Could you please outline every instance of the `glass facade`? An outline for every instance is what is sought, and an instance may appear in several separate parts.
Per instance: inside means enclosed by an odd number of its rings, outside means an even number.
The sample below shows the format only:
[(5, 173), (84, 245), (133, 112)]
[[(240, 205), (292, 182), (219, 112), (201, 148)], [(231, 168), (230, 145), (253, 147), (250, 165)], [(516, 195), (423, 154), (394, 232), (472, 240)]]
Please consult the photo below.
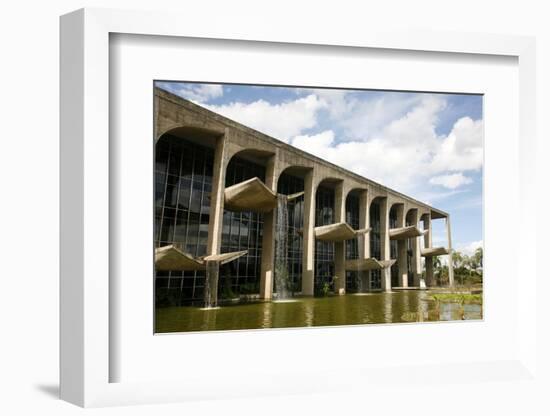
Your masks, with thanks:
[[(381, 226), (380, 206), (379, 201), (374, 200), (370, 206), (369, 217), (371, 230), (369, 234), (370, 242), (370, 249), (371, 257), (381, 260), (381, 241), (380, 224)], [(377, 290), (381, 289), (381, 274), (380, 270), (372, 270), (370, 273), (370, 290)]]
[[(232, 298), (241, 294), (250, 294), (259, 293), (261, 266), (262, 238), (263, 234), (263, 214), (248, 212), (232, 212), (224, 209), (221, 252), (228, 252), (248, 250), (248, 254), (236, 260), (225, 265), (225, 270), (221, 271), (219, 285), (221, 298)], [(265, 167), (237, 157), (233, 157), (229, 163), (226, 172), (226, 179), (225, 186), (228, 187), (254, 177), (265, 180)]]
[[(355, 193), (351, 193), (347, 196), (346, 203), (346, 222), (355, 230), (359, 229), (359, 205), (360, 207), (359, 196)], [(345, 242), (346, 248), (345, 246), (346, 259), (355, 259), (359, 258), (358, 245), (358, 237)], [(358, 291), (358, 271), (346, 271), (346, 287), (348, 291)]]
[[(331, 291), (334, 287), (333, 283), (334, 269), (334, 243), (316, 240), (315, 259), (315, 272), (314, 291), (318, 294), (322, 292), (325, 285), (328, 284)], [(316, 193), (315, 226), (328, 225), (334, 223), (334, 190), (330, 188), (319, 186)]]
[[(288, 202), (288, 270), (291, 292), (300, 292), (302, 281), (302, 265), (303, 239), (301, 233), (303, 226), (303, 214), (304, 196), (300, 197)], [(279, 176), (277, 193), (288, 195), (304, 191), (304, 179), (284, 173)]]
[[(175, 244), (185, 252), (197, 257), (207, 255), (208, 230), (214, 156), (214, 150), (185, 139), (166, 134), (157, 143), (155, 153), (155, 216), (154, 239), (155, 247)], [(248, 254), (223, 266), (220, 271), (219, 298), (226, 299), (245, 294), (259, 294), (264, 215), (251, 212), (232, 212), (224, 209), (222, 230), (221, 253), (248, 249)], [(155, 297), (157, 306), (200, 304), (203, 300), (205, 280), (205, 272), (157, 271), (155, 278)], [(289, 202), (288, 253), (288, 268), (291, 292), (301, 292), (302, 274), (304, 196)], [(315, 241), (315, 261), (314, 292), (320, 295), (326, 285), (333, 291), (334, 261), (334, 243)], [(233, 185), (254, 177), (265, 180), (265, 167), (260, 164), (235, 156), (227, 166), (225, 187)], [(315, 209), (315, 227), (334, 223), (335, 191), (329, 186), (319, 186), (316, 192)], [(370, 207), (370, 224), (371, 230), (369, 234), (371, 257), (381, 259), (381, 212), (379, 200), (374, 200)], [(358, 192), (352, 192), (346, 197), (345, 220), (354, 229), (359, 229), (359, 212), (360, 200)], [(287, 195), (303, 191), (304, 179), (283, 172), (278, 181), (278, 192)], [(345, 241), (345, 259), (358, 259), (358, 238)], [(358, 272), (348, 271), (346, 275), (346, 288), (352, 292), (358, 289)], [(413, 239), (407, 241), (408, 284), (413, 285), (413, 276), (411, 271)], [(370, 271), (370, 290), (381, 289), (381, 271)], [(397, 264), (391, 268), (392, 286), (399, 286)], [(390, 209), (390, 228), (397, 227), (397, 209)], [(397, 241), (390, 241), (391, 258), (397, 258)], [(407, 216), (407, 225), (411, 225), (411, 217)]]
[[(202, 256), (207, 254), (208, 229), (214, 153), (213, 149), (198, 145), (180, 137), (165, 135), (156, 144), (155, 159), (155, 247), (175, 244), (185, 252), (195, 256)], [(248, 250), (248, 254), (220, 268), (219, 298), (231, 298), (240, 294), (259, 293), (261, 258), (263, 215), (247, 212), (230, 212), (226, 210), (223, 218), (222, 241), (221, 252)], [(203, 300), (205, 276), (205, 272), (157, 271), (155, 281), (155, 297), (157, 306), (174, 306), (190, 304), (200, 304)], [(234, 184), (256, 176), (264, 180), (264, 167), (236, 157), (229, 162), (226, 173), (226, 187)]]
[[(391, 267), (391, 283), (392, 287), (400, 286), (399, 281), (398, 262), (396, 261)], [(397, 228), (397, 209), (394, 205), (390, 210), (389, 215), (389, 229)], [(390, 240), (390, 259), (397, 259), (398, 253), (398, 240)]]
[[(176, 244), (184, 251), (195, 256), (205, 255), (208, 236), (209, 210), (213, 163), (213, 150), (208, 148), (193, 144), (182, 139), (165, 134), (157, 143), (155, 154), (155, 247)], [(179, 305), (203, 298), (205, 272), (158, 271), (155, 277), (155, 296), (157, 306)]]

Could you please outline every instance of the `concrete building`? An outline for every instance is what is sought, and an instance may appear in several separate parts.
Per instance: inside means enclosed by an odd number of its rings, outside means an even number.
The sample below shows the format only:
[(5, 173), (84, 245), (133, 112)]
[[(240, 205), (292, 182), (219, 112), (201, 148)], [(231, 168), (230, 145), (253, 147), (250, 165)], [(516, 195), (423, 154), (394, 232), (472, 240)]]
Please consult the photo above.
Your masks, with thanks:
[[(156, 290), (158, 303), (181, 304), (200, 301), (206, 297), (250, 295), (270, 299), (277, 290), (275, 280), (276, 252), (276, 234), (280, 232), (281, 202), (285, 207), (285, 232), (284, 260), (287, 266), (288, 289), (293, 293), (308, 296), (327, 290), (337, 294), (361, 291), (389, 291), (393, 288), (435, 286), (433, 256), (452, 254), (449, 214), (416, 200), (162, 90), (155, 87), (154, 97), (155, 177), (155, 208)], [(432, 247), (432, 220), (446, 220), (447, 246)], [(221, 268), (220, 276), (206, 278), (209, 260)], [(453, 285), (453, 269), (449, 266), (449, 284)], [(423, 275), (422, 257), (426, 263)]]

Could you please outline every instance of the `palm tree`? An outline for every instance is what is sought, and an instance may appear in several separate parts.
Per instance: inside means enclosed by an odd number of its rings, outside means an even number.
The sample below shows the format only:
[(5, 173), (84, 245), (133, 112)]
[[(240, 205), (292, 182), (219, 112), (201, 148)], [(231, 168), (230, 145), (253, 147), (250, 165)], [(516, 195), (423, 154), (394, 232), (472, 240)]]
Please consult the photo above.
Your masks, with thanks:
[[(452, 254), (452, 264), (455, 271), (464, 267), (465, 259), (464, 255), (461, 253), (457, 251), (453, 251)], [(460, 274), (461, 280), (461, 285), (465, 284), (464, 283), (464, 279), (462, 271)]]
[(482, 247), (478, 247), (475, 251), (473, 256), (471, 256), (475, 259), (476, 267), (477, 268), (483, 268), (483, 249)]
[(453, 251), (452, 254), (452, 259), (453, 267), (456, 269), (464, 266), (464, 255), (458, 251)]
[[(442, 264), (441, 260), (439, 256), (435, 256), (434, 258), (433, 256), (433, 265), (434, 269), (436, 272), (439, 280), (441, 280), (441, 272)], [(441, 284), (441, 283), (442, 282), (438, 283)]]

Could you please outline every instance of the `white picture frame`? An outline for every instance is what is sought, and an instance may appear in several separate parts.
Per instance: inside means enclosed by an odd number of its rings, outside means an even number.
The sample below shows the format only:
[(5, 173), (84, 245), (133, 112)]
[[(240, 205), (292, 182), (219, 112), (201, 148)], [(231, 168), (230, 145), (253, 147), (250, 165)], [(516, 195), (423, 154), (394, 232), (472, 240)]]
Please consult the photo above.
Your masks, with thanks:
[[(535, 184), (531, 179), (535, 170), (535, 41), (528, 37), (483, 34), (363, 31), (360, 35), (344, 32), (328, 35), (320, 30), (301, 33), (280, 30), (274, 25), (266, 25), (242, 35), (233, 31), (230, 24), (204, 26), (190, 18), (181, 26), (182, 17), (176, 14), (92, 9), (83, 9), (61, 17), (61, 337), (61, 398), (81, 406), (95, 406), (182, 401), (208, 398), (338, 391), (376, 385), (377, 381), (399, 376), (405, 384), (428, 384), (445, 369), (452, 371), (454, 379), (477, 383), (487, 380), (536, 380), (536, 338), (535, 303), (537, 271), (531, 248), (536, 238), (535, 218), (524, 213), (535, 203)], [(269, 374), (269, 380), (238, 381), (227, 388), (228, 377), (215, 382), (195, 376), (191, 380), (169, 381), (111, 382), (110, 366), (120, 358), (110, 347), (110, 313), (114, 308), (109, 277), (113, 262), (109, 250), (110, 204), (110, 172), (113, 168), (109, 152), (110, 122), (109, 104), (110, 94), (109, 52), (111, 33), (152, 36), (217, 39), (253, 42), (278, 42), (284, 50), (285, 44), (330, 45), (335, 50), (348, 47), (431, 52), (442, 54), (498, 55), (518, 58), (519, 103), (518, 204), (511, 209), (520, 218), (518, 226), (522, 231), (517, 237), (517, 262), (522, 264), (522, 284), (517, 287), (517, 308), (514, 312), (517, 328), (517, 343), (509, 357), (495, 361), (461, 362), (450, 361), (402, 369), (370, 368), (368, 373), (347, 367), (335, 367), (323, 372), (281, 371)], [(330, 385), (318, 382), (320, 374), (342, 381)], [(310, 332), (307, 337), (324, 335)], [(269, 337), (281, 336), (276, 330)]]

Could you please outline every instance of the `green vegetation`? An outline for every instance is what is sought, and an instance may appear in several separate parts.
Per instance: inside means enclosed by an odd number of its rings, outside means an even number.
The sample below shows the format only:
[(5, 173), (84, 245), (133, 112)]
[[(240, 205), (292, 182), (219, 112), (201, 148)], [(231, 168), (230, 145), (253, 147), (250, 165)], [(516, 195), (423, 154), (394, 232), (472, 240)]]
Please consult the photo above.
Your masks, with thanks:
[(323, 296), (327, 296), (328, 295), (330, 290), (330, 286), (329, 282), (324, 282), (323, 286), (322, 287), (322, 292)]
[(482, 304), (482, 294), (457, 293), (441, 293), (439, 294), (433, 294), (432, 297), (436, 302), (450, 303), (469, 304)]
[[(471, 257), (458, 251), (453, 251), (452, 256), (452, 260), (454, 272), (454, 277), (455, 285), (469, 287), (481, 285), (483, 281), (483, 250), (480, 246)], [(435, 276), (440, 285), (446, 285), (449, 281), (447, 266), (442, 264), (440, 256), (433, 258), (434, 264), (434, 270)]]

